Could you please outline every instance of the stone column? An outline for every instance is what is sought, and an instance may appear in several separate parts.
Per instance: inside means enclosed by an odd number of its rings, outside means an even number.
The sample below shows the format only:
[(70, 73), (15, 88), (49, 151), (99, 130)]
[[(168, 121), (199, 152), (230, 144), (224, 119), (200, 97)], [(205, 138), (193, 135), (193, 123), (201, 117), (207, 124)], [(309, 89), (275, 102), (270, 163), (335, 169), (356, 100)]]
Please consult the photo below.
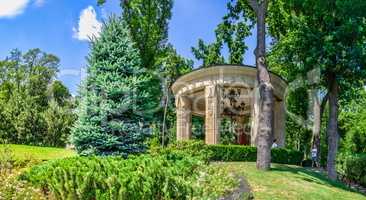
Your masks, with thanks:
[(280, 147), (284, 147), (285, 145), (285, 128), (286, 112), (285, 107), (283, 99), (282, 101), (275, 101), (274, 106), (274, 137), (276, 140), (277, 145)]
[(251, 138), (251, 146), (256, 146), (257, 140), (258, 127), (259, 113), (259, 102), (260, 98), (259, 93), (259, 89), (258, 87), (254, 87), (252, 91), (252, 95), (251, 114), (251, 134), (250, 132)]
[(220, 126), (221, 118), (220, 120), (221, 114), (221, 106), (220, 102), (221, 98), (221, 94), (220, 87), (217, 85), (210, 85), (205, 87), (205, 102), (206, 106), (205, 115), (205, 140), (206, 144), (217, 144), (219, 143), (220, 133)]
[(180, 96), (176, 98), (176, 105), (177, 111), (176, 109), (177, 117), (177, 130), (176, 134), (177, 138), (178, 141), (189, 140), (191, 137), (192, 132), (191, 128), (192, 124), (191, 125), (192, 113), (192, 108), (191, 101), (188, 97), (182, 96)]

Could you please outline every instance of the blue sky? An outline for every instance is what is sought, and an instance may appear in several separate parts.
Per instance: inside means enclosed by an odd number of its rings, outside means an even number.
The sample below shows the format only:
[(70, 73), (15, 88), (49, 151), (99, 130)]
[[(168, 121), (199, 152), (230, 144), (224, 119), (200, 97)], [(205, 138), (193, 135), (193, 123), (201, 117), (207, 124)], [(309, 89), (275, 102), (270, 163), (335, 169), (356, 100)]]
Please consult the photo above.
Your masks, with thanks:
[[(112, 13), (120, 14), (119, 0), (110, 0), (102, 7), (98, 7), (95, 0), (0, 0), (0, 59), (5, 58), (9, 53), (11, 49), (17, 48), (23, 51), (33, 48), (39, 48), (46, 52), (57, 55), (61, 60), (60, 72), (58, 76), (70, 90), (75, 95), (80, 81), (85, 75), (86, 60), (89, 50), (88, 35), (97, 34), (100, 27), (100, 22)], [(173, 15), (169, 27), (169, 42), (173, 44), (177, 50), (182, 56), (193, 59), (191, 51), (191, 47), (196, 45), (199, 38), (209, 42), (214, 40), (214, 30), (216, 26), (227, 11), (226, 6), (227, 1), (221, 0), (175, 0), (174, 6), (172, 11)], [(246, 39), (246, 43), (250, 48), (245, 57), (245, 63), (253, 65), (254, 63), (253, 49), (255, 45), (254, 35)], [(195, 62), (196, 67), (201, 63)]]

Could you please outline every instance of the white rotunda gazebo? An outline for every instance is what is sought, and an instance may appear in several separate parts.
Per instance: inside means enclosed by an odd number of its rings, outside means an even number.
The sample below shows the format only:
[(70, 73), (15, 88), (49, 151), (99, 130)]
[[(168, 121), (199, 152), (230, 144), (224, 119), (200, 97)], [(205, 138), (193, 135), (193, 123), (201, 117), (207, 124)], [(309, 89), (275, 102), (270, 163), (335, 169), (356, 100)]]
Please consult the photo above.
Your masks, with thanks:
[[(220, 125), (222, 117), (229, 116), (234, 119), (237, 125), (236, 132), (239, 144), (252, 145), (256, 145), (257, 122), (259, 95), (257, 80), (256, 75), (257, 71), (255, 67), (234, 65), (217, 65), (198, 69), (182, 76), (173, 84), (172, 89), (176, 99), (177, 121), (177, 140), (187, 140), (191, 138), (192, 132), (191, 128), (192, 124), (192, 115), (203, 117), (205, 122), (205, 144), (218, 144), (220, 140)], [(274, 139), (276, 139), (278, 146), (282, 147), (285, 143), (285, 106), (284, 95), (287, 85), (285, 81), (275, 74), (271, 73), (271, 82), (274, 88), (274, 96), (275, 100), (274, 107)]]

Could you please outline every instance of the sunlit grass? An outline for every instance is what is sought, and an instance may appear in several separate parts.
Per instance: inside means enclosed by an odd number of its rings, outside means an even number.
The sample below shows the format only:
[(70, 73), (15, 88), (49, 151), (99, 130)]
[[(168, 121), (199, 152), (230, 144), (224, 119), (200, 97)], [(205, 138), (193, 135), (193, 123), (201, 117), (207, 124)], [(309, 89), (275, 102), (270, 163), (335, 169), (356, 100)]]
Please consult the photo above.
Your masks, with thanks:
[(359, 200), (366, 199), (366, 196), (350, 190), (344, 185), (342, 183), (331, 181), (324, 175), (311, 170), (296, 166), (276, 164), (272, 164), (272, 168), (270, 171), (266, 172), (256, 170), (255, 163), (249, 162), (232, 162), (228, 163), (216, 163), (219, 165), (240, 176), (246, 177), (252, 189), (255, 199), (264, 200), (281, 200), (285, 199), (292, 200), (297, 200), (301, 199), (308, 200), (329, 200), (327, 199), (336, 200), (346, 200), (350, 199), (355, 200)]
[(10, 148), (11, 152), (12, 153), (15, 160), (26, 160), (30, 159), (43, 160), (49, 160), (53, 159), (64, 158), (74, 156), (76, 155), (76, 152), (72, 150), (68, 149), (51, 147), (43, 147), (24, 145), (6, 144), (8, 145), (0, 145), (0, 151), (7, 147)]

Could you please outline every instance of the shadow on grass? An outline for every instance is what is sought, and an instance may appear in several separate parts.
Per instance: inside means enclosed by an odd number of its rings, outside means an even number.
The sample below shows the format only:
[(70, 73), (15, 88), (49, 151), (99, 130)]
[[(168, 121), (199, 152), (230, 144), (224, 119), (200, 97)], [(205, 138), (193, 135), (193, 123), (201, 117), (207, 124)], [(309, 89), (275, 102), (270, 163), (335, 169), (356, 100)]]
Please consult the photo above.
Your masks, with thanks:
[(335, 187), (346, 191), (355, 192), (364, 195), (364, 194), (356, 190), (352, 189), (348, 187), (344, 184), (338, 181), (333, 181), (329, 179), (328, 179), (326, 175), (318, 172), (313, 171), (309, 169), (298, 167), (291, 167), (284, 165), (272, 165), (271, 170), (271, 171), (276, 172), (288, 172), (293, 173), (297, 175), (297, 177), (305, 181), (323, 185)]

